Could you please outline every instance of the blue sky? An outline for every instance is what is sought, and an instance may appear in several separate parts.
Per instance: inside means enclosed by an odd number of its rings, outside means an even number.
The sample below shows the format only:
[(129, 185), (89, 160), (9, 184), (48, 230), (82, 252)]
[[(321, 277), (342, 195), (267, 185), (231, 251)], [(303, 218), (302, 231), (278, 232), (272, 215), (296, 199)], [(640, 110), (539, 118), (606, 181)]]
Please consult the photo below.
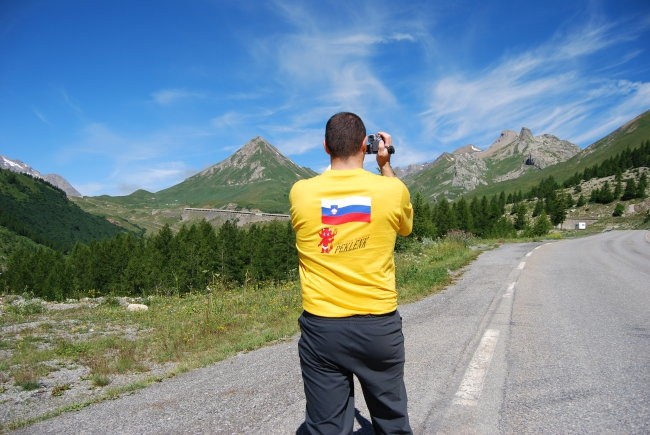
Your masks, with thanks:
[(536, 136), (547, 132), (585, 147), (650, 108), (650, 1), (581, 1), (312, 1), (130, 0), (0, 0), (0, 155), (24, 161), (43, 173), (59, 173), (85, 195), (124, 195), (141, 188), (156, 192), (224, 159), (255, 136), (261, 135), (295, 162), (321, 172), (329, 162), (322, 148), (325, 121), (337, 111), (354, 111), (363, 118), (369, 132), (381, 130), (393, 133), (397, 150), (393, 166), (427, 161), (469, 143), (485, 149), (505, 130), (531, 129)]

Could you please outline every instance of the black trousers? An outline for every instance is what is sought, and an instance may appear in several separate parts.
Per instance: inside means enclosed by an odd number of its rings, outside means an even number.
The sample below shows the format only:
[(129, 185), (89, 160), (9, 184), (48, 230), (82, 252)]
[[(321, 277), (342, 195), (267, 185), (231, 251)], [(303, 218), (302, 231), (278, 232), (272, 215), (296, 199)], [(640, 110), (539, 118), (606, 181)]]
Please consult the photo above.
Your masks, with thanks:
[(375, 432), (381, 434), (412, 434), (407, 413), (407, 397), (404, 381), (404, 366), (405, 356), (401, 317), (397, 311), (383, 316), (359, 316), (340, 318), (324, 318), (304, 312), (300, 318), (301, 336), (298, 344), (306, 401), (306, 415), (303, 427), (308, 433), (323, 434), (352, 434), (355, 412), (353, 375), (358, 378), (368, 407)]

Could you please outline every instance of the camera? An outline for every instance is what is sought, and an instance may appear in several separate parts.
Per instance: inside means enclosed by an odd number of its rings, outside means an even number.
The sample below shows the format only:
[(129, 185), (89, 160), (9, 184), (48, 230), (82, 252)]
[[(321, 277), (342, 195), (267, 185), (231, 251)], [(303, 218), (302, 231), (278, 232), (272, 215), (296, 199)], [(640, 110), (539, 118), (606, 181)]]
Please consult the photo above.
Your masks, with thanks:
[[(368, 135), (368, 140), (366, 150), (366, 154), (378, 154), (379, 142), (383, 140), (379, 133), (378, 133)], [(388, 146), (387, 149), (390, 154), (394, 154), (395, 150), (393, 146)]]

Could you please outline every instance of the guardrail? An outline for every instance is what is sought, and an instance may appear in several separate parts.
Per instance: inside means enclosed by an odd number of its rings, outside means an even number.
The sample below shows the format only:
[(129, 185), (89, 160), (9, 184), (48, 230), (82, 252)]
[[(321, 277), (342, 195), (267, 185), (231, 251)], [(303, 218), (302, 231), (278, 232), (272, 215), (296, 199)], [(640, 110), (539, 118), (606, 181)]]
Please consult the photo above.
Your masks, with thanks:
[(291, 216), (287, 214), (260, 212), (242, 211), (222, 209), (198, 208), (187, 207), (183, 209), (186, 211), (193, 211), (212, 212), (234, 214), (249, 215), (275, 217), (288, 218)]

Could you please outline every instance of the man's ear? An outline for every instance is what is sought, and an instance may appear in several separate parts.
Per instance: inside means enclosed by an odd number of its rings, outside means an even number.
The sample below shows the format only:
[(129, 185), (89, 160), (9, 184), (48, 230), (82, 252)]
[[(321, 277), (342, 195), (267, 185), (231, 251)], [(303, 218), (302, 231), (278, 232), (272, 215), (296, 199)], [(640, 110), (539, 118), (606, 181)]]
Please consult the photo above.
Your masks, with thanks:
[(365, 136), (362, 142), (361, 147), (362, 152), (365, 156), (367, 145), (367, 136)]
[(325, 140), (323, 140), (323, 145), (326, 153), (329, 155), (331, 154), (329, 149), (327, 145)]

